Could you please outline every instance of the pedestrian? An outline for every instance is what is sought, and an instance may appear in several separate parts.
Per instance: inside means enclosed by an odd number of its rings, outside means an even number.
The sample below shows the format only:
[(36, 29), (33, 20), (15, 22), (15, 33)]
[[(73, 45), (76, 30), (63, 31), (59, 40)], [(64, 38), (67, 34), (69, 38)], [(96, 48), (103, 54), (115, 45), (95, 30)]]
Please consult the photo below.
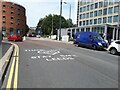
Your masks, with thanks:
[(111, 38), (110, 34), (107, 33), (107, 38), (109, 46), (111, 43)]

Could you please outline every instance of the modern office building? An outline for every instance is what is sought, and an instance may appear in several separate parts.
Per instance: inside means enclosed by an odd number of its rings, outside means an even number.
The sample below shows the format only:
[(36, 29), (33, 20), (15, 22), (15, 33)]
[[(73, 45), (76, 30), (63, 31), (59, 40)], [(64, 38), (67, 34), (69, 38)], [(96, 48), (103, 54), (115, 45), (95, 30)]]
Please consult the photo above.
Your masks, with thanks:
[(0, 13), (0, 17), (3, 19), (0, 21), (0, 23), (3, 25), (0, 27), (4, 36), (7, 36), (16, 34), (23, 35), (25, 34), (26, 26), (26, 11), (24, 7), (16, 3), (2, 0), (1, 2), (0, 0), (1, 6), (3, 8), (0, 8), (0, 12), (1, 12), (3, 13)]
[(78, 6), (79, 4), (77, 15), (78, 15), (77, 19), (78, 17), (77, 25), (80, 26), (95, 25), (107, 24), (115, 26), (119, 26), (120, 22), (119, 24), (119, 3), (118, 1), (120, 0), (93, 0), (95, 1), (91, 0), (92, 1), (88, 0), (79, 0), (78, 3), (79, 3)]
[[(62, 29), (61, 32), (61, 38), (64, 35), (69, 35), (70, 37), (70, 38), (75, 36), (73, 35), (77, 32), (81, 32), (79, 31), (86, 32), (96, 32), (102, 35), (105, 34), (106, 34), (105, 38), (103, 39), (108, 39), (107, 33), (108, 34), (109, 34), (111, 39), (116, 40), (120, 39), (120, 26), (119, 28), (120, 24), (120, 1), (118, 0), (78, 0), (77, 9), (77, 27)], [(58, 31), (58, 36), (59, 34), (59, 29)]]

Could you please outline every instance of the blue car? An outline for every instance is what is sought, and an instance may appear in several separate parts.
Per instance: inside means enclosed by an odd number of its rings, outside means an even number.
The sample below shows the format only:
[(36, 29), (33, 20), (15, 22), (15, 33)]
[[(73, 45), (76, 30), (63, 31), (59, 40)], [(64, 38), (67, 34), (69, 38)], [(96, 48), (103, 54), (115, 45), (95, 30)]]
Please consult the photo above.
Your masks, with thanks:
[(76, 45), (81, 46), (89, 47), (95, 49), (102, 49), (107, 48), (108, 44), (109, 43), (106, 43), (103, 39), (98, 33), (94, 32), (77, 32), (74, 37), (74, 44), (78, 44)]

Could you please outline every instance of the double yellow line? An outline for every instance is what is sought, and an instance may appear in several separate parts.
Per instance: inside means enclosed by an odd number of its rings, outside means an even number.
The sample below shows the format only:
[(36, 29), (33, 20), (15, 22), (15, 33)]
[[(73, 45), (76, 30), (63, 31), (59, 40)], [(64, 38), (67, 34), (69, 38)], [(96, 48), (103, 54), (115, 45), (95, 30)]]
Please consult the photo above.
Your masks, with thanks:
[[(14, 82), (13, 82), (13, 87), (12, 88), (14, 88), (15, 90), (17, 90), (17, 85), (18, 85), (18, 64), (19, 64), (19, 48), (18, 45), (15, 44), (13, 43), (10, 43), (13, 44), (15, 48), (14, 48), (14, 53), (13, 53), (13, 61), (12, 61), (12, 65), (11, 65), (10, 72), (8, 77), (8, 81), (7, 81), (6, 90), (10, 90), (12, 84), (12, 80), (14, 80)], [(13, 77), (14, 74), (14, 77)], [(14, 72), (15, 72), (15, 73)], [(14, 78), (14, 79), (13, 79)]]

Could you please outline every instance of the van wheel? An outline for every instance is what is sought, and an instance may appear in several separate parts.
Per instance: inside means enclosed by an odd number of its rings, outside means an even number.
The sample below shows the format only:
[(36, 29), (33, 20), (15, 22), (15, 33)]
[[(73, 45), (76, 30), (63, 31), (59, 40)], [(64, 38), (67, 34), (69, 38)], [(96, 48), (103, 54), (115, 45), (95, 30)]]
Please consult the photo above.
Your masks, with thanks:
[(95, 50), (98, 48), (96, 47), (98, 46), (94, 45), (91, 47)]
[(114, 55), (118, 52), (117, 51), (115, 48), (111, 48), (113, 49), (110, 49), (110, 53)]

